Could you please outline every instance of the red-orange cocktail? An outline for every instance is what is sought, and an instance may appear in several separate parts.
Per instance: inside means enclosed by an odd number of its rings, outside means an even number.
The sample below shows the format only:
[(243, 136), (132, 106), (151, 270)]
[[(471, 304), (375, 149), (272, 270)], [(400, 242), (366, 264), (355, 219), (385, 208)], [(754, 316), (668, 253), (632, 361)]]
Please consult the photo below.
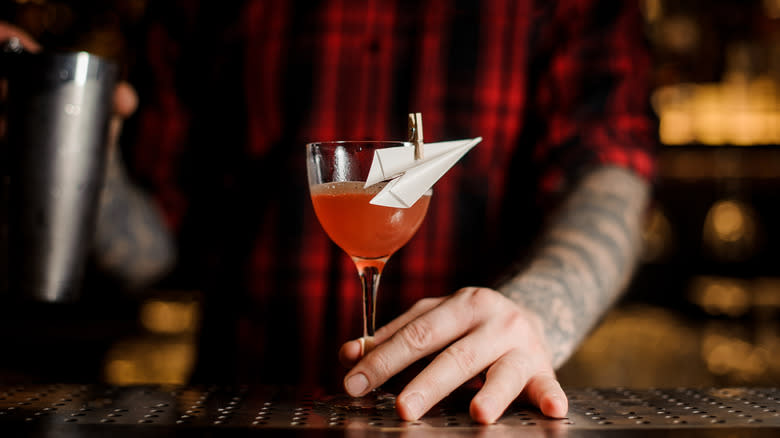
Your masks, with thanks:
[(315, 185), (310, 188), (314, 208), (321, 225), (332, 240), (350, 256), (366, 259), (378, 259), (388, 257), (403, 246), (414, 234), (424, 219), (430, 200), (430, 195), (421, 197), (411, 208), (395, 208), (375, 205), (368, 203), (379, 191), (383, 185), (377, 185), (364, 189), (363, 182), (334, 182)]

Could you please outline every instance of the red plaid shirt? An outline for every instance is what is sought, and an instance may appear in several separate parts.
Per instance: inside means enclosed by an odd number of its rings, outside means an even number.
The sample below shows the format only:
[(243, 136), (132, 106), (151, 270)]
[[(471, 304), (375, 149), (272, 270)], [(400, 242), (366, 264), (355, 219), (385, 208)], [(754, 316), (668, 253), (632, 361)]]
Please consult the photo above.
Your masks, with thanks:
[(636, 2), (575, 0), (569, 1), (494, 0), (487, 1), (395, 0), (296, 2), (249, 1), (239, 6), (189, 2), (165, 3), (149, 22), (145, 68), (138, 67), (135, 81), (143, 98), (130, 162), (136, 174), (156, 195), (181, 243), (181, 263), (171, 282), (206, 291), (201, 369), (208, 380), (328, 382), (341, 376), (335, 355), (341, 342), (361, 336), (361, 294), (354, 264), (326, 236), (312, 211), (305, 174), (304, 143), (317, 140), (358, 139), (405, 139), (407, 112), (422, 112), (427, 142), (482, 136), (484, 140), (436, 184), (428, 215), (416, 235), (387, 265), (379, 291), (378, 320), (384, 323), (422, 297), (449, 294), (466, 285), (491, 285), (522, 255), (539, 230), (542, 214), (592, 165), (609, 164), (630, 168), (645, 178), (652, 174), (655, 125), (648, 109), (649, 59), (643, 44)]

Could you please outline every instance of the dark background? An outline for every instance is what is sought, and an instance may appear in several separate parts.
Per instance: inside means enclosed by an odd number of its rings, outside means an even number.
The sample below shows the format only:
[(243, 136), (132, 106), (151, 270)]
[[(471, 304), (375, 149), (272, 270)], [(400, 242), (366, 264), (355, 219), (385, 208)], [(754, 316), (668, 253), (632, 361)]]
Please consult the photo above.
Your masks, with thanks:
[[(641, 0), (646, 34), (656, 60), (653, 106), (660, 120), (659, 170), (653, 204), (644, 235), (646, 247), (641, 268), (618, 306), (612, 310), (559, 374), (564, 384), (579, 386), (633, 386), (776, 385), (780, 379), (780, 272), (774, 249), (780, 242), (778, 195), (780, 179), (780, 0)], [(192, 373), (197, 350), (202, 298), (198, 290), (181, 289), (181, 284), (168, 279), (149, 291), (127, 293), (91, 271), (82, 302), (69, 305), (28, 305), (0, 306), (0, 381), (31, 380), (93, 381), (97, 379), (117, 384), (186, 382)], [(0, 18), (24, 28), (48, 48), (85, 50), (120, 61), (124, 77), (132, 82), (147, 0), (66, 1), (10, 0), (0, 2)]]

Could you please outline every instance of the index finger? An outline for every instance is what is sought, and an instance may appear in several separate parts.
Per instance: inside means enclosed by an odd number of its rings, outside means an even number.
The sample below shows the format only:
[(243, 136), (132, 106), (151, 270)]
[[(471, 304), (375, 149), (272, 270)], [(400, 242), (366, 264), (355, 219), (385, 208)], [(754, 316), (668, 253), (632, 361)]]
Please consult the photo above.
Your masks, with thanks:
[(363, 358), (345, 377), (344, 384), (346, 391), (353, 396), (361, 396), (370, 390), (384, 383), (391, 377), (425, 356), (441, 349), (471, 330), (476, 319), (474, 315), (475, 309), (469, 305), (469, 294), (461, 293), (453, 296), (410, 322), (401, 328), (386, 341), (380, 344)]
[(18, 38), (25, 49), (31, 52), (37, 52), (41, 50), (41, 46), (28, 34), (19, 28), (6, 22), (0, 21), (0, 42), (4, 42), (12, 38)]
[(379, 344), (387, 340), (399, 330), (413, 320), (437, 306), (446, 298), (443, 297), (428, 297), (417, 301), (410, 309), (377, 330), (374, 339), (375, 343)]
[[(371, 344), (373, 346), (384, 342), (400, 329), (414, 319), (441, 303), (444, 299), (442, 296), (437, 298), (425, 298), (417, 302), (407, 311), (376, 331), (373, 341)], [(346, 342), (342, 345), (339, 351), (339, 361), (346, 367), (352, 367), (364, 356), (369, 352), (365, 350), (366, 343), (363, 338), (360, 338)]]

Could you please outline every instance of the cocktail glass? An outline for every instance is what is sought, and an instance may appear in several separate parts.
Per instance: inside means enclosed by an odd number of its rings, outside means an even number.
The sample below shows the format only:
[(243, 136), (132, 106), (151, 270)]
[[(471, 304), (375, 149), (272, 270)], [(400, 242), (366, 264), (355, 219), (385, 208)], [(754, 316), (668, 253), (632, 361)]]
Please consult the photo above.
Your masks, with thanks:
[[(412, 143), (389, 141), (336, 141), (310, 143), (306, 146), (309, 187), (315, 212), (323, 228), (333, 242), (345, 251), (356, 265), (363, 291), (363, 332), (364, 354), (372, 349), (375, 330), (376, 300), (380, 276), (388, 258), (410, 240), (423, 221), (431, 198), (430, 190), (410, 208), (397, 208), (373, 205), (368, 202), (385, 186), (383, 182), (367, 188), (363, 188), (376, 150), (382, 148), (412, 146)], [(377, 389), (362, 398), (343, 396), (332, 397), (329, 404), (348, 409), (384, 409), (394, 407), (394, 396)]]

